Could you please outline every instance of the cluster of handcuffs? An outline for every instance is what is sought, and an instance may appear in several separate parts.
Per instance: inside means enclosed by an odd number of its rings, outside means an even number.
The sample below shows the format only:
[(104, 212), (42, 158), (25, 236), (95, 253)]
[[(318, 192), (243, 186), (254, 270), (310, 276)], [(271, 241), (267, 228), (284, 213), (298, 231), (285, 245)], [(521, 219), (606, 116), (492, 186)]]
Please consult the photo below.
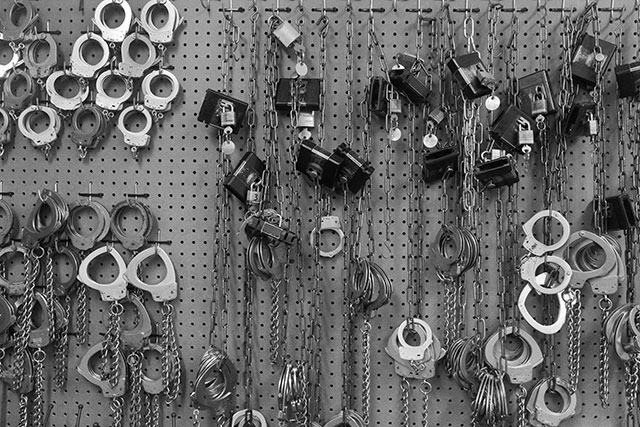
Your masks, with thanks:
[[(4, 146), (12, 141), (16, 129), (47, 157), (53, 145), (61, 136), (63, 120), (69, 117), (72, 142), (77, 145), (80, 157), (85, 158), (88, 151), (99, 146), (109, 131), (109, 122), (118, 114), (116, 125), (136, 159), (138, 150), (149, 146), (152, 127), (170, 109), (180, 90), (179, 81), (165, 66), (164, 59), (167, 44), (172, 43), (176, 32), (183, 22), (178, 10), (171, 0), (149, 0), (143, 8), (139, 18), (135, 17), (127, 0), (104, 0), (96, 7), (93, 22), (97, 30), (89, 30), (75, 41), (68, 66), (58, 67), (58, 46), (51, 31), (39, 32), (37, 28), (38, 13), (29, 0), (15, 0), (0, 25), (0, 42), (9, 43), (14, 55), (8, 63), (0, 66), (0, 81), (4, 80), (3, 87), (3, 103), (0, 107), (0, 156), (4, 151)], [(117, 27), (109, 26), (107, 20), (117, 7), (125, 17)], [(131, 53), (134, 45), (145, 45), (147, 59), (142, 63)], [(116, 97), (109, 88), (113, 81), (120, 81), (124, 86), (124, 92)], [(160, 10), (166, 11), (166, 23), (159, 28), (152, 19)], [(99, 46), (98, 61), (88, 60), (89, 46)], [(66, 82), (73, 82), (77, 89), (71, 96), (59, 87)], [(158, 89), (159, 82), (168, 82), (171, 87), (167, 94)], [(48, 49), (45, 59), (38, 58), (36, 52), (44, 45)], [(141, 117), (142, 123), (137, 129), (129, 123), (136, 116)], [(20, 83), (27, 85), (24, 93), (16, 93), (15, 87)], [(27, 20), (15, 19), (26, 9)], [(37, 128), (38, 121), (47, 125), (43, 131)]]
[[(101, 195), (88, 193), (86, 199), (79, 199), (69, 205), (56, 191), (42, 190), (22, 234), (22, 238), (18, 239), (19, 225), (11, 206), (0, 198), (0, 209), (5, 220), (0, 225), (0, 240), (4, 245), (0, 251), (0, 263), (3, 267), (0, 279), (0, 379), (10, 385), (14, 391), (24, 394), (33, 389), (31, 360), (38, 354), (42, 362), (45, 355), (42, 349), (60, 339), (68, 346), (67, 334), (70, 321), (70, 292), (80, 293), (85, 286), (98, 291), (102, 300), (110, 302), (108, 328), (105, 339), (89, 348), (77, 367), (78, 372), (88, 381), (100, 388), (104, 396), (118, 399), (127, 392), (127, 364), (141, 372), (141, 389), (155, 400), (163, 392), (167, 402), (174, 400), (179, 392), (181, 364), (176, 342), (171, 301), (176, 298), (178, 290), (174, 266), (168, 254), (160, 245), (160, 241), (148, 241), (156, 221), (148, 206), (140, 202), (137, 195), (127, 195), (127, 199), (116, 204), (111, 212), (92, 197)], [(28, 345), (35, 349), (32, 356), (25, 352), (26, 367), (21, 375), (16, 365), (15, 349), (19, 347), (21, 333), (24, 326), (19, 324), (22, 315), (35, 325), (28, 333)], [(72, 268), (66, 279), (62, 273), (54, 270), (54, 263), (45, 266), (45, 282), (43, 291), (35, 291), (34, 267), (29, 267), (53, 256), (59, 257), (58, 266), (64, 262)], [(93, 278), (91, 272), (97, 259), (112, 258), (119, 271), (110, 283), (100, 283)], [(151, 378), (144, 374), (145, 354), (157, 352), (167, 363), (166, 374), (159, 378)], [(141, 277), (142, 265), (158, 257), (166, 271), (165, 277), (155, 284), (146, 283)], [(154, 331), (152, 319), (145, 305), (144, 292), (148, 292), (154, 301), (162, 304), (162, 331)], [(22, 255), (25, 263), (25, 277), (19, 280), (10, 280), (4, 267), (6, 262), (17, 255)], [(124, 304), (134, 307), (134, 328), (123, 330), (120, 320), (124, 313)], [(62, 389), (66, 384), (67, 358), (61, 361), (65, 366), (60, 366), (56, 355), (56, 385)], [(138, 228), (124, 226), (125, 216), (133, 210), (142, 223)], [(127, 265), (114, 243), (120, 244), (135, 255)], [(80, 313), (78, 312), (76, 335), (80, 344), (87, 344), (87, 336), (80, 337)], [(86, 227), (82, 220), (88, 216), (97, 219), (94, 227)], [(40, 321), (36, 321), (36, 306), (41, 313), (53, 313)], [(9, 352), (13, 355), (13, 366), (6, 365)], [(34, 303), (28, 304), (29, 292), (34, 293)], [(59, 379), (58, 369), (62, 370), (64, 377)], [(102, 241), (108, 242), (102, 246), (95, 247)], [(106, 239), (110, 231), (113, 240)]]

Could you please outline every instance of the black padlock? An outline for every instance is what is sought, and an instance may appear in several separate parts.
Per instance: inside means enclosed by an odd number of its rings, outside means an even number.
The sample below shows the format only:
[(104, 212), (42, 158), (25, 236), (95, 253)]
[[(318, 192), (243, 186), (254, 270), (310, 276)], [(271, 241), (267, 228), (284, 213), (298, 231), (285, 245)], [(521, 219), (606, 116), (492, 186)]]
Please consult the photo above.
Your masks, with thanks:
[(518, 93), (517, 97), (520, 110), (532, 117), (537, 117), (539, 114), (545, 116), (555, 114), (557, 110), (552, 92), (548, 74), (546, 70), (540, 70), (523, 77), (518, 80)]
[(383, 77), (377, 76), (373, 76), (369, 85), (368, 100), (368, 105), (371, 112), (380, 118), (385, 118), (387, 114), (387, 100), (388, 82)]
[(347, 188), (351, 193), (355, 194), (362, 190), (374, 171), (374, 167), (368, 162), (363, 159), (352, 149), (345, 143), (341, 143), (336, 149), (341, 155), (343, 159), (338, 171), (337, 178), (337, 189), (343, 189)]
[(501, 149), (522, 153), (523, 146), (520, 140), (520, 132), (523, 125), (526, 129), (528, 123), (529, 130), (536, 130), (536, 123), (532, 118), (513, 105), (509, 105), (496, 119), (492, 125), (490, 130), (490, 134)]
[(626, 193), (613, 196), (605, 199), (606, 224), (609, 231), (624, 230), (630, 229), (636, 227), (637, 222), (637, 218), (632, 201)]
[(597, 77), (596, 72), (596, 62), (602, 62), (601, 71), (604, 76), (612, 59), (617, 49), (615, 45), (599, 38), (599, 44), (601, 52), (599, 55), (594, 51), (595, 45), (595, 37), (586, 33), (575, 47), (571, 64), (571, 70), (574, 81), (583, 85), (590, 87), (595, 86)]
[(635, 96), (640, 93), (640, 62), (632, 62), (634, 63), (620, 65), (615, 67), (615, 74), (617, 82), (618, 92), (618, 98), (626, 98)]
[(308, 140), (302, 140), (300, 144), (296, 164), (296, 170), (308, 177), (313, 183), (318, 182), (322, 185), (332, 189), (336, 186), (338, 178), (338, 172), (341, 164), (344, 159), (341, 154), (334, 151), (333, 153)]
[(414, 73), (411, 69), (399, 65), (393, 67), (389, 72), (390, 83), (413, 104), (422, 104), (427, 103), (430, 91), (423, 79), (418, 78), (419, 74)]
[(299, 81), (298, 94), (298, 106), (300, 110), (306, 112), (319, 110), (320, 104), (320, 79), (297, 79), (283, 78), (278, 81), (276, 96), (276, 110), (283, 111), (290, 111), (292, 107), (292, 95), (296, 90), (291, 87)]
[(589, 117), (592, 117), (595, 111), (596, 106), (590, 93), (584, 89), (579, 89), (571, 105), (571, 107), (563, 123), (563, 132), (567, 135), (589, 135), (588, 123)]
[(247, 194), (251, 189), (252, 185), (261, 180), (265, 167), (265, 163), (254, 152), (247, 152), (242, 158), (236, 167), (224, 180), (223, 185), (228, 190), (237, 198), (244, 203), (247, 204)]
[[(248, 108), (248, 104), (244, 102), (217, 91), (211, 89), (207, 89), (205, 96), (198, 115), (197, 120), (218, 129), (223, 130), (227, 127), (231, 128), (234, 134), (237, 134), (244, 121), (244, 117)], [(222, 125), (221, 116), (225, 109), (223, 105), (233, 105), (233, 111), (235, 115), (235, 125)]]
[(488, 71), (478, 52), (474, 52), (463, 55), (450, 59), (447, 65), (462, 90), (463, 94), (466, 99), (471, 100), (490, 94), (492, 91), (491, 87), (485, 85), (489, 82), (495, 82), (495, 80), (490, 79)]
[(251, 216), (245, 223), (245, 231), (249, 239), (256, 237), (264, 237), (270, 239), (270, 240), (284, 243), (291, 246), (296, 241), (297, 237), (294, 233), (280, 226), (267, 221), (257, 216)]
[(432, 150), (425, 154), (423, 163), (422, 174), (423, 180), (427, 183), (434, 182), (443, 179), (445, 175), (450, 175), (458, 170), (459, 156), (459, 149), (452, 147), (448, 147), (446, 148)]
[(482, 185), (483, 189), (491, 189), (514, 184), (519, 182), (519, 176), (514, 158), (510, 155), (507, 155), (496, 159), (477, 164), (474, 171), (475, 176)]

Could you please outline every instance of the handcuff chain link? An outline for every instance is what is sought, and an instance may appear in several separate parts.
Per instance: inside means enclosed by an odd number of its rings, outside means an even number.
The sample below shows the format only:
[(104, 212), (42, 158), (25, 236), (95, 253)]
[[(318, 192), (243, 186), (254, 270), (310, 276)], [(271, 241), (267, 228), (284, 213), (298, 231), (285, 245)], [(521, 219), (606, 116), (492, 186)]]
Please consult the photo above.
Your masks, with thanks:
[(371, 368), (370, 364), (371, 360), (371, 325), (369, 320), (365, 314), (365, 317), (361, 328), (362, 338), (363, 367), (362, 369), (362, 414), (365, 427), (369, 426), (370, 422), (370, 409), (371, 387)]
[(36, 348), (33, 354), (33, 374), (34, 388), (32, 400), (32, 423), (33, 427), (43, 427), (44, 415), (44, 396), (45, 390), (44, 367), (44, 360), (46, 356), (45, 352), (40, 348)]
[(64, 318), (60, 319), (61, 327), (56, 329), (54, 344), (55, 371), (54, 376), (54, 382), (57, 388), (62, 390), (66, 388), (68, 371), (68, 354), (69, 350), (68, 335), (71, 316), (71, 297), (67, 294), (62, 305), (64, 309)]
[(573, 295), (571, 298), (572, 303), (569, 307), (568, 326), (568, 345), (569, 387), (571, 392), (576, 392), (580, 373), (581, 351), (581, 327), (582, 311), (581, 292), (578, 288), (571, 291)]
[(142, 413), (142, 405), (141, 401), (142, 397), (142, 360), (143, 356), (140, 351), (134, 351), (128, 356), (127, 363), (129, 364), (130, 384), (131, 408), (129, 412), (130, 420), (130, 427), (141, 427)]
[(24, 381), (25, 369), (25, 361), (28, 343), (31, 330), (31, 318), (35, 302), (35, 284), (40, 272), (40, 261), (34, 255), (35, 250), (31, 250), (25, 257), (25, 271), (24, 275), (26, 284), (23, 303), (18, 318), (17, 324), (19, 331), (17, 335), (15, 350), (15, 376), (13, 386), (14, 389), (19, 389)]

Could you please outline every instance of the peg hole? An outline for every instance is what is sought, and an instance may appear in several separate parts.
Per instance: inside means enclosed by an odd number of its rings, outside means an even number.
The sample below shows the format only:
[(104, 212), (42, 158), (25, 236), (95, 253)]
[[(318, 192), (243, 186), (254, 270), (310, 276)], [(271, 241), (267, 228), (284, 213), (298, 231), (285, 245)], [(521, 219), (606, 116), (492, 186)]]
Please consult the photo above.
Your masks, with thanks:
[(154, 349), (150, 349), (144, 352), (144, 356), (143, 371), (145, 376), (150, 379), (155, 380), (160, 379), (162, 374), (162, 356), (159, 352)]
[(68, 256), (62, 254), (54, 253), (53, 258), (52, 256), (54, 276), (57, 280), (66, 282), (72, 278), (72, 276), (75, 272), (73, 267), (68, 257)]
[(69, 218), (75, 231), (81, 235), (85, 236), (88, 235), (97, 229), (98, 223), (98, 219), (95, 213), (91, 208), (87, 207), (82, 207), (73, 210), (73, 215)]
[(0, 65), (5, 65), (9, 64), (9, 63), (13, 57), (13, 51), (8, 43), (2, 42), (0, 44)]

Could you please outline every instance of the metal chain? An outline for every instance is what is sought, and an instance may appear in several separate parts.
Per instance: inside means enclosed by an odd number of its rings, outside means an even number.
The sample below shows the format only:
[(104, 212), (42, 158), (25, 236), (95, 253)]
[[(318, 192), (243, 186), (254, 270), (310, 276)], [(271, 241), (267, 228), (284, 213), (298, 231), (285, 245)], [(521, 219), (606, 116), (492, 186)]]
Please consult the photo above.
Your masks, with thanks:
[(568, 346), (569, 384), (570, 390), (574, 393), (577, 389), (580, 371), (581, 353), (581, 327), (582, 311), (581, 292), (578, 288), (571, 291), (568, 320)]
[(599, 345), (599, 363), (598, 367), (599, 379), (599, 396), (602, 408), (607, 408), (609, 405), (609, 389), (610, 369), (609, 365), (610, 361), (610, 357), (607, 337), (604, 328), (604, 321), (608, 316), (613, 304), (609, 296), (605, 295), (600, 299), (599, 304), (601, 311), (601, 317), (603, 321)]
[(429, 403), (429, 396), (431, 392), (432, 388), (430, 382), (426, 379), (424, 379), (420, 386), (420, 390), (423, 396), (422, 422), (422, 427), (428, 427), (429, 423), (428, 413)]
[[(408, 202), (407, 211), (407, 236), (417, 236), (416, 231), (416, 226), (418, 219), (416, 215), (417, 211), (414, 193), (416, 187), (415, 180), (416, 150), (414, 140), (415, 106), (409, 103), (409, 110), (408, 114), (410, 120), (408, 141), (409, 145), (407, 152), (408, 178), (406, 198)], [(415, 288), (416, 258), (416, 239), (410, 239), (407, 243), (407, 289), (406, 293), (407, 303), (407, 319), (410, 323), (413, 328), (413, 319), (418, 316), (417, 293)]]
[(123, 427), (124, 397), (113, 397), (110, 403), (110, 410), (111, 416), (113, 420), (112, 427)]
[(43, 427), (44, 415), (44, 395), (45, 391), (44, 366), (44, 362), (46, 355), (42, 348), (37, 348), (33, 354), (33, 366), (34, 388), (32, 400), (32, 427)]
[(181, 360), (179, 355), (175, 332), (174, 319), (174, 307), (169, 301), (164, 301), (162, 308), (162, 348), (163, 352), (161, 361), (162, 365), (162, 372), (163, 388), (165, 393), (164, 398), (165, 404), (170, 405), (177, 397), (181, 387)]
[(56, 334), (55, 308), (54, 303), (54, 284), (53, 261), (53, 250), (50, 246), (46, 251), (45, 262), (45, 271), (44, 294), (45, 299), (47, 303), (47, 318), (50, 326), (48, 331), (50, 340), (54, 341)]
[(406, 377), (401, 377), (401, 398), (402, 412), (402, 416), (401, 427), (409, 427), (409, 395), (410, 383)]
[(245, 405), (247, 421), (251, 421), (248, 425), (252, 425), (252, 404), (253, 380), (252, 366), (253, 364), (252, 357), (253, 341), (253, 292), (256, 282), (255, 277), (247, 267), (243, 283), (244, 305), (244, 346), (243, 350), (244, 364), (244, 369)]
[(87, 288), (83, 283), (79, 283), (76, 289), (76, 338), (79, 345), (86, 345), (88, 342), (88, 315), (87, 317), (88, 307)]
[(354, 72), (354, 61), (353, 44), (354, 34), (353, 9), (350, 0), (348, 0), (346, 10), (347, 14), (346, 27), (346, 65), (345, 69), (346, 95), (346, 128), (345, 141), (348, 147), (351, 147), (354, 137), (354, 126), (353, 122), (354, 102), (353, 92)]
[(142, 360), (143, 356), (141, 351), (134, 351), (128, 355), (127, 362), (129, 366), (130, 382), (130, 398), (131, 400), (129, 414), (131, 427), (140, 427), (142, 418), (142, 368)]
[(251, 152), (255, 151), (255, 134), (257, 114), (256, 115), (257, 95), (257, 68), (258, 64), (257, 55), (258, 48), (257, 33), (258, 32), (257, 25), (260, 17), (260, 13), (254, 0), (251, 10), (252, 12), (250, 19), (250, 43), (249, 47), (250, 51), (249, 78), (249, 105), (246, 114), (246, 119), (248, 128), (246, 144), (247, 151)]
[(371, 324), (366, 315), (361, 328), (362, 336), (363, 366), (362, 370), (363, 374), (362, 379), (363, 386), (362, 387), (362, 411), (364, 426), (368, 426), (370, 423), (370, 408), (371, 386), (371, 368), (370, 364), (371, 360), (371, 337), (370, 333), (371, 329)]
[(25, 262), (25, 271), (24, 275), (25, 281), (25, 291), (17, 322), (17, 335), (15, 348), (14, 352), (15, 356), (15, 376), (13, 384), (13, 389), (19, 389), (24, 381), (26, 352), (32, 325), (31, 319), (35, 302), (35, 285), (40, 272), (40, 261), (36, 254), (37, 249), (33, 249), (26, 255)]
[(18, 427), (29, 427), (29, 400), (27, 394), (20, 394), (19, 407), (19, 418)]
[(527, 427), (528, 423), (527, 416), (526, 402), (527, 398), (527, 391), (526, 387), (522, 384), (520, 384), (516, 392), (517, 406), (517, 427)]
[(70, 321), (71, 299), (70, 295), (66, 295), (62, 304), (64, 311), (64, 317), (58, 321), (61, 323), (60, 328), (56, 329), (56, 337), (54, 341), (54, 351), (55, 365), (54, 382), (57, 388), (62, 390), (66, 389), (68, 370), (68, 358), (69, 346), (68, 337)]
[(107, 333), (102, 348), (102, 368), (103, 376), (107, 378), (109, 383), (113, 388), (117, 385), (122, 368), (120, 365), (121, 331), (122, 332), (120, 321), (124, 308), (118, 301), (113, 301), (109, 309), (109, 316)]

